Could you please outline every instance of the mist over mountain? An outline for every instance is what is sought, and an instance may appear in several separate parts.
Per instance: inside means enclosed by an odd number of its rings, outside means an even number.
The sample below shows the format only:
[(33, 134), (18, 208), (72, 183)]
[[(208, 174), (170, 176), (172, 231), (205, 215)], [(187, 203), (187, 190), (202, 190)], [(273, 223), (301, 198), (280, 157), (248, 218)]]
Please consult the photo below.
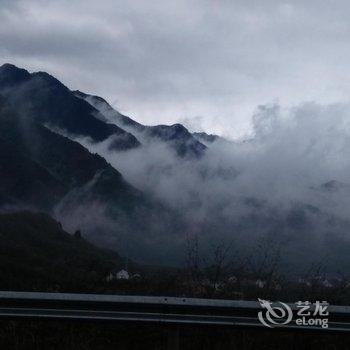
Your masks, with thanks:
[(81, 97), (100, 112), (106, 119), (106, 121), (125, 129), (136, 135), (141, 142), (146, 145), (154, 143), (161, 143), (173, 149), (179, 157), (196, 158), (203, 156), (206, 146), (203, 144), (182, 125), (180, 124), (175, 124), (170, 126), (166, 125), (147, 126), (139, 123), (113, 109), (103, 98), (86, 94), (79, 91), (75, 91), (76, 96)]
[[(207, 147), (203, 156), (194, 160), (180, 159), (160, 142), (154, 142), (122, 154), (111, 154), (103, 143), (95, 146), (81, 138), (80, 143), (103, 156), (115, 167), (136, 187), (152, 195), (175, 210), (179, 211), (189, 224), (191, 234), (197, 234), (206, 242), (232, 241), (241, 248), (245, 249), (255, 241), (264, 238), (279, 242), (285, 247), (286, 260), (295, 260), (295, 256), (303, 256), (305, 265), (315, 259), (328, 259), (330, 265), (336, 266), (341, 258), (329, 250), (337, 242), (342, 242), (343, 247), (348, 246), (349, 212), (350, 203), (346, 185), (349, 162), (346, 157), (340, 160), (339, 147), (348, 147), (348, 136), (344, 128), (349, 108), (345, 105), (322, 106), (314, 104), (305, 104), (290, 110), (284, 110), (277, 105), (260, 106), (254, 117), (254, 138), (241, 142), (234, 142), (210, 135), (194, 133)], [(341, 179), (345, 182), (338, 186), (338, 181), (329, 179)], [(109, 121), (113, 122), (113, 114), (109, 111)], [(326, 191), (330, 186), (333, 191)]]
[(317, 260), (327, 260), (330, 269), (338, 270), (350, 262), (347, 252), (350, 245), (349, 227), (350, 199), (349, 193), (350, 143), (349, 104), (321, 105), (306, 103), (287, 110), (277, 105), (259, 106), (254, 117), (254, 135), (248, 140), (239, 142), (226, 140), (219, 136), (202, 133), (192, 133), (181, 124), (146, 126), (120, 113), (100, 97), (70, 90), (57, 80), (45, 73), (30, 73), (10, 65), (0, 67), (0, 93), (3, 97), (0, 115), (1, 205), (5, 209), (21, 206), (34, 210), (44, 210), (59, 220), (68, 231), (83, 229), (89, 240), (113, 249), (122, 250), (136, 260), (168, 264), (184, 262), (186, 242), (190, 237), (198, 237), (206, 252), (221, 242), (232, 243), (236, 251), (249, 252), (259, 240), (266, 239), (281, 245), (284, 267), (292, 271), (299, 270)]
[(21, 69), (9, 64), (6, 64), (0, 67), (0, 94), (15, 108), (18, 113), (30, 118), (34, 119), (41, 124), (56, 128), (62, 129), (71, 134), (89, 137), (93, 141), (97, 142), (102, 141), (108, 138), (112, 138), (111, 148), (119, 150), (133, 148), (139, 146), (139, 142), (134, 136), (118, 127), (101, 121), (98, 117), (98, 113), (91, 105), (76, 97), (71, 91), (55, 78), (44, 72), (39, 72), (31, 74), (25, 70)]
[[(21, 210), (44, 211), (62, 222), (65, 228), (72, 232), (81, 228), (88, 239), (99, 245), (115, 249), (125, 249), (130, 246), (130, 253), (140, 251), (147, 243), (152, 245), (154, 235), (157, 241), (161, 241), (163, 231), (172, 232), (168, 227), (176, 225), (162, 205), (145, 196), (138, 190), (127, 183), (118, 171), (111, 166), (101, 157), (96, 154), (92, 154), (78, 143), (52, 131), (28, 115), (18, 114), (10, 103), (1, 98), (0, 103), (0, 152), (1, 178), (0, 195), (2, 211), (9, 212)], [(159, 214), (163, 219), (157, 219)]]

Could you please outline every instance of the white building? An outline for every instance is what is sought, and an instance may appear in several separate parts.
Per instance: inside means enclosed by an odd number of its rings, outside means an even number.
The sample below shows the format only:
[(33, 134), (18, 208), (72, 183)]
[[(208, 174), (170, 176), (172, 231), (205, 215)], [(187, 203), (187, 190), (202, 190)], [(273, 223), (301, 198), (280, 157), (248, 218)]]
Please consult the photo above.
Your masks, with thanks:
[(129, 273), (127, 272), (129, 271), (122, 269), (124, 270), (119, 270), (121, 271), (117, 272), (116, 277), (118, 280), (128, 280), (130, 277)]
[(255, 284), (257, 284), (255, 285), (259, 288), (264, 288), (266, 284), (266, 281), (264, 281), (260, 279), (258, 279)]
[(108, 282), (115, 280), (129, 280), (130, 276), (128, 271), (124, 269), (118, 271), (119, 270), (115, 270), (117, 269), (113, 270), (107, 275), (106, 280)]

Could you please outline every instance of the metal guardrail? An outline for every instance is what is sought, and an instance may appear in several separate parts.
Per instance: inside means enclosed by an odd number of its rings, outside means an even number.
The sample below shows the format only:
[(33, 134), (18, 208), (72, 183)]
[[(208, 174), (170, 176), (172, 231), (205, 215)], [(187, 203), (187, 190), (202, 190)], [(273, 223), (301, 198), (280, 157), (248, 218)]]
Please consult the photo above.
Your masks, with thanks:
[[(263, 310), (260, 304), (256, 301), (217, 300), (211, 299), (135, 296), (79, 294), (52, 293), (0, 292), (0, 318), (56, 319), (61, 320), (80, 320), (129, 322), (199, 326), (203, 325), (210, 326), (225, 326), (251, 328), (261, 328), (266, 327), (258, 320), (258, 313)], [(350, 306), (329, 306), (328, 328), (321, 328), (317, 326), (300, 326), (293, 322), (286, 324), (275, 325), (276, 329), (309, 330), (315, 330), (329, 332), (350, 332)], [(295, 305), (290, 305), (291, 309), (295, 311)]]

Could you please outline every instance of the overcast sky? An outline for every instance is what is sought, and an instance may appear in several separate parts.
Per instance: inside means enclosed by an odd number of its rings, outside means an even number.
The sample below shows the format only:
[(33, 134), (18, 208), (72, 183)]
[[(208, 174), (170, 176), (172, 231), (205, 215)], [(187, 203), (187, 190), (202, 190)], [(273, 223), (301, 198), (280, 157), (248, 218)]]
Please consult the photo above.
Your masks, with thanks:
[(310, 100), (325, 103), (348, 100), (350, 93), (350, 2), (346, 0), (294, 0), (289, 2), (273, 0), (256, 1), (244, 0), (162, 0), (158, 1), (88, 0), (0, 0), (0, 63), (11, 62), (33, 71), (45, 70), (62, 80), (68, 87), (103, 96), (122, 112), (146, 123), (166, 123), (183, 122), (188, 126), (235, 137), (249, 132), (251, 116), (258, 105), (277, 102), (284, 106), (293, 105)]

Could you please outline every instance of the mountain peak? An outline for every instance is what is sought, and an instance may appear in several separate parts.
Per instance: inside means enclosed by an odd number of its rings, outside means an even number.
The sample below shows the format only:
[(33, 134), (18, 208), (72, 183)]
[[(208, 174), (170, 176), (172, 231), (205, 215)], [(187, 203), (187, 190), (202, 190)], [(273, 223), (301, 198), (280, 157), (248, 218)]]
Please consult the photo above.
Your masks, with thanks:
[(18, 67), (13, 64), (9, 63), (6, 63), (0, 66), (0, 71), (8, 70), (9, 72), (9, 70), (16, 71), (16, 70), (19, 71), (25, 71), (29, 74), (26, 70)]
[(40, 78), (45, 81), (51, 85), (57, 85), (64, 86), (60, 81), (48, 73), (41, 71), (30, 74), (26, 69), (20, 68), (14, 65), (9, 63), (4, 63), (0, 68), (0, 82), (1, 86), (10, 86), (30, 80), (32, 78)]
[(213, 143), (219, 139), (219, 136), (214, 134), (208, 134), (204, 132), (195, 132), (191, 134), (201, 142)]
[(26, 70), (18, 67), (12, 64), (7, 63), (0, 66), (0, 84), (3, 86), (11, 86), (16, 84), (27, 80), (30, 79), (30, 73)]
[(101, 120), (96, 116), (99, 112), (95, 108), (85, 101), (78, 97), (56, 78), (48, 73), (40, 71), (31, 74), (27, 71), (10, 64), (5, 64), (0, 69), (0, 94), (4, 96), (16, 112), (40, 123), (65, 132), (71, 135), (82, 136), (87, 136), (96, 142), (101, 142), (113, 136), (114, 140), (109, 148), (125, 150), (131, 148), (138, 147), (140, 144), (136, 137), (117, 126)]
[(185, 132), (189, 131), (181, 124), (177, 123), (175, 125), (174, 123), (171, 127), (177, 132)]

